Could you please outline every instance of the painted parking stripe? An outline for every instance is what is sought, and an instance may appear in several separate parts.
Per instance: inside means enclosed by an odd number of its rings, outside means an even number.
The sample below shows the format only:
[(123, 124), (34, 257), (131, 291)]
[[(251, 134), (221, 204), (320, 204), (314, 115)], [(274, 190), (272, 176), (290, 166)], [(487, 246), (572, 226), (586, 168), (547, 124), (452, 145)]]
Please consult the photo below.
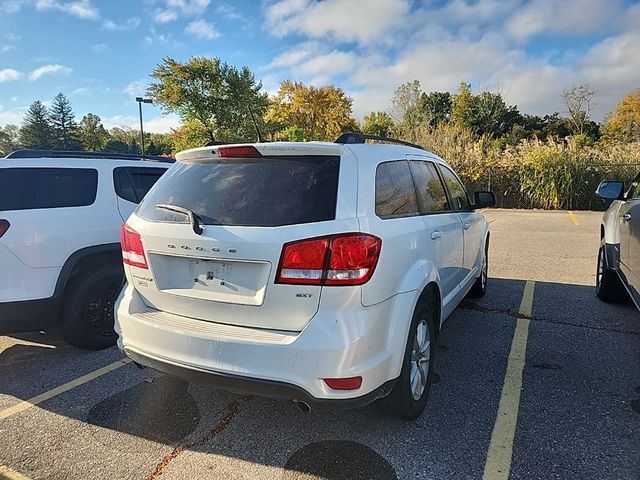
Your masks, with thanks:
[(574, 225), (579, 226), (580, 224), (580, 223), (576, 214), (572, 211), (568, 211), (569, 216), (570, 216), (572, 221)]
[(30, 480), (29, 478), (22, 474), (6, 466), (0, 464), (0, 480)]
[(529, 324), (532, 313), (535, 281), (526, 281), (510, 351), (496, 420), (492, 434), (484, 470), (483, 480), (507, 480), (510, 472), (513, 450), (513, 445), (518, 416), (522, 385), (522, 376), (525, 363)]
[(119, 368), (132, 362), (129, 358), (124, 358), (87, 374), (53, 389), (21, 402), (0, 412), (0, 421), (21, 412), (52, 398), (97, 378)]

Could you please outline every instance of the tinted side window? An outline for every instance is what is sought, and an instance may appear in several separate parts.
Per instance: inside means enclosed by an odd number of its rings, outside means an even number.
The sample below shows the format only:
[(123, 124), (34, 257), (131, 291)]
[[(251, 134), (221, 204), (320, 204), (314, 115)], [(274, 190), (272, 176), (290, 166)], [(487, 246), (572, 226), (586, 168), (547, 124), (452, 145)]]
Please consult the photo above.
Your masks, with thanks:
[(0, 211), (88, 206), (94, 203), (97, 194), (98, 172), (94, 169), (66, 168), (0, 168)]
[(376, 199), (376, 205), (375, 210), (377, 215), (382, 218), (415, 215), (418, 211), (415, 189), (409, 166), (407, 161), (394, 161), (382, 163), (377, 167), (375, 187)]
[(163, 174), (166, 170), (162, 168), (140, 167), (118, 167), (113, 170), (114, 185), (116, 194), (121, 198), (134, 203), (139, 203), (149, 190)]
[(420, 213), (427, 213), (440, 212), (450, 210), (444, 187), (433, 162), (421, 161), (410, 161), (411, 169), (416, 187), (418, 204)]
[(453, 205), (453, 210), (470, 210), (470, 203), (466, 191), (461, 183), (450, 169), (441, 165), (440, 168), (444, 181), (448, 189)]

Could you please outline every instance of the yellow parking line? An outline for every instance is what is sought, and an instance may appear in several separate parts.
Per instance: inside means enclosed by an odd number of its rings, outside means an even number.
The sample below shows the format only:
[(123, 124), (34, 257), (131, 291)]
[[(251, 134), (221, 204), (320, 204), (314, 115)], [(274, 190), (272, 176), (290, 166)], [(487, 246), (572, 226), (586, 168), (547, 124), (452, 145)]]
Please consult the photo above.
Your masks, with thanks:
[(0, 480), (30, 480), (29, 478), (22, 474), (6, 466), (0, 464)]
[(522, 385), (522, 377), (525, 364), (529, 325), (532, 313), (535, 281), (527, 281), (524, 290), (514, 334), (510, 351), (496, 420), (492, 434), (484, 470), (483, 480), (505, 480), (509, 479), (513, 450), (513, 445), (518, 416)]
[(131, 362), (130, 358), (124, 358), (87, 374), (53, 389), (21, 402), (0, 412), (0, 420), (3, 420), (11, 416), (21, 412), (47, 400), (106, 374)]
[(574, 225), (579, 226), (580, 224), (580, 223), (576, 215), (573, 211), (568, 211), (569, 216), (570, 216), (572, 221)]

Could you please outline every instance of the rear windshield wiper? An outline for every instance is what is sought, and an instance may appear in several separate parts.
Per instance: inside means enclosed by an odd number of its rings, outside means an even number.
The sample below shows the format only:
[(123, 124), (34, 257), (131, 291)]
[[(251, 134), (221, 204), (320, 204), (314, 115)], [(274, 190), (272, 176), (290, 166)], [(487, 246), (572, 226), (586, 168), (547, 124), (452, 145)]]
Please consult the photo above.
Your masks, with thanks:
[(204, 223), (201, 217), (197, 214), (190, 210), (186, 208), (174, 205), (168, 204), (157, 204), (156, 208), (174, 212), (182, 214), (188, 217), (191, 224), (193, 230), (197, 235), (201, 235), (203, 233), (203, 229), (200, 223)]

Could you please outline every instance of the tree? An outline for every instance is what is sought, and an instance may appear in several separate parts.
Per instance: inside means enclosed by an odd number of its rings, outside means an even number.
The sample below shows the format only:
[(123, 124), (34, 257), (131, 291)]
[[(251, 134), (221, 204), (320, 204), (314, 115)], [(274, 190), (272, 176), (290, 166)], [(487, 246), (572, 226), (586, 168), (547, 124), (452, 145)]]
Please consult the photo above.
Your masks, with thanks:
[(52, 129), (52, 136), (53, 140), (52, 145), (54, 149), (67, 150), (78, 150), (82, 148), (82, 144), (79, 138), (78, 126), (75, 120), (70, 101), (60, 92), (54, 99), (49, 111), (49, 119)]
[(578, 85), (572, 86), (564, 90), (562, 94), (563, 100), (568, 111), (569, 117), (572, 123), (574, 134), (585, 134), (585, 126), (588, 122), (591, 110), (591, 104), (595, 92), (588, 83)]
[(104, 149), (109, 139), (109, 135), (102, 123), (100, 117), (91, 113), (89, 113), (82, 118), (79, 127), (79, 137), (85, 149), (91, 151), (99, 151)]
[(193, 119), (187, 121), (179, 128), (171, 131), (171, 139), (174, 151), (180, 151), (192, 148), (205, 146), (204, 145), (211, 141), (209, 133), (210, 133), (204, 125), (200, 121)]
[(46, 107), (41, 101), (37, 100), (31, 104), (23, 120), (19, 133), (19, 141), (22, 147), (26, 148), (41, 149), (47, 149), (52, 148), (53, 142), (53, 133)]
[(451, 119), (454, 124), (459, 127), (469, 129), (473, 129), (473, 96), (471, 92), (470, 85), (463, 82), (461, 83), (457, 94), (453, 95), (451, 111)]
[(379, 111), (377, 112), (372, 112), (364, 117), (363, 129), (364, 133), (373, 135), (389, 137), (392, 136), (394, 128), (394, 121), (388, 113)]
[(423, 122), (427, 124), (430, 128), (434, 128), (441, 124), (449, 123), (451, 119), (452, 107), (452, 95), (448, 92), (434, 92), (427, 93), (422, 93), (418, 102), (417, 107), (420, 116)]
[(333, 85), (328, 85), (321, 87), (307, 86), (300, 82), (287, 81), (282, 81), (278, 92), (272, 100), (271, 105), (265, 119), (270, 124), (276, 126), (275, 138), (289, 139), (288, 134), (295, 133), (296, 139), (311, 140), (333, 140), (346, 131), (360, 130), (357, 122), (352, 116), (352, 99), (346, 95), (342, 89)]
[(218, 140), (231, 141), (244, 141), (255, 138), (255, 128), (251, 118), (250, 111), (256, 119), (261, 119), (266, 111), (268, 104), (268, 94), (261, 92), (262, 83), (256, 80), (254, 75), (248, 67), (244, 67), (240, 70), (223, 62), (219, 58), (193, 57), (185, 63), (181, 63), (171, 58), (166, 58), (154, 69), (152, 76), (156, 81), (151, 84), (147, 93), (154, 101), (162, 106), (165, 112), (176, 112), (184, 122), (195, 120), (199, 121), (205, 130), (210, 141)]
[(617, 106), (608, 119), (603, 129), (604, 136), (607, 141), (614, 142), (629, 142), (640, 141), (640, 88), (634, 92), (629, 93)]
[(0, 127), (0, 157), (20, 148), (19, 139), (19, 129), (16, 125), (8, 124), (3, 127)]
[(124, 126), (120, 127), (113, 127), (109, 132), (111, 139), (107, 143), (106, 148), (110, 151), (115, 151), (125, 153), (141, 153), (141, 150), (139, 142), (139, 132), (129, 127)]
[(418, 104), (423, 92), (419, 81), (415, 80), (403, 84), (395, 90), (392, 101), (391, 116), (396, 122), (399, 135), (407, 139), (412, 142), (415, 142), (418, 134), (417, 130), (420, 125), (422, 120)]
[(493, 138), (502, 136), (510, 132), (515, 124), (519, 123), (520, 119), (520, 114), (515, 106), (507, 106), (500, 93), (488, 92), (483, 92), (472, 97), (472, 112), (471, 127), (475, 134), (482, 135), (487, 135)]

